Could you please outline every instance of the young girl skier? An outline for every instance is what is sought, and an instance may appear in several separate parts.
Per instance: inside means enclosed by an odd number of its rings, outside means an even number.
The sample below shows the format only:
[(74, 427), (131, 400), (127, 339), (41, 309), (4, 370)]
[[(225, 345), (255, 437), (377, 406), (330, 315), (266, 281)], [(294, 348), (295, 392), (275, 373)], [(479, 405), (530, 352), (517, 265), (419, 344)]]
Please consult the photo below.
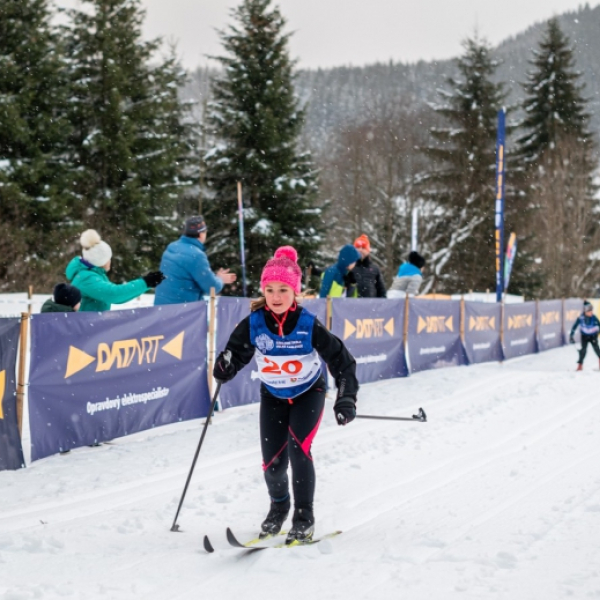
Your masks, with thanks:
[[(325, 404), (326, 384), (319, 356), (324, 360), (336, 382), (338, 392), (334, 407), (335, 417), (339, 425), (346, 425), (356, 417), (356, 396), (359, 386), (355, 375), (356, 363), (342, 342), (325, 328), (314, 315), (296, 303), (301, 289), (302, 272), (297, 263), (297, 252), (292, 246), (279, 247), (263, 269), (260, 282), (264, 297), (252, 302), (250, 314), (236, 326), (224, 350), (216, 359), (213, 375), (220, 382), (230, 381), (255, 355), (260, 381), (260, 432), (264, 474), (270, 498), (270, 509), (261, 526), (261, 538), (279, 533), (291, 507), (287, 462), (291, 463), (294, 512), (286, 543), (311, 540), (314, 530), (313, 502), (315, 487), (315, 473), (311, 451), (311, 445), (320, 424)], [(232, 354), (230, 360), (223, 356), (228, 351)]]
[(570, 343), (575, 344), (574, 334), (579, 326), (581, 333), (581, 348), (579, 352), (577, 371), (583, 370), (583, 361), (586, 355), (587, 347), (588, 343), (591, 344), (594, 351), (600, 360), (600, 348), (598, 344), (598, 335), (600, 331), (600, 322), (597, 317), (593, 314), (593, 307), (591, 303), (584, 301), (583, 313), (576, 320), (572, 327), (569, 338)]

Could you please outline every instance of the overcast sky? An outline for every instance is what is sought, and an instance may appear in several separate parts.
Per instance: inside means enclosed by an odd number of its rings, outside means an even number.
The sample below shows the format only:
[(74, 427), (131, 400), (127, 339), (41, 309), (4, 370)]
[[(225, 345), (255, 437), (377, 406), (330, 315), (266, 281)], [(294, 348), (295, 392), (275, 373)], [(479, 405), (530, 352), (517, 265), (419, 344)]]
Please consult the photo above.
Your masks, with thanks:
[[(273, 4), (279, 6), (288, 24), (288, 31), (294, 32), (290, 42), (291, 56), (298, 59), (300, 68), (309, 68), (367, 64), (379, 61), (409, 61), (451, 58), (460, 54), (462, 40), (477, 30), (494, 45), (506, 38), (522, 31), (532, 24), (569, 10), (576, 10), (583, 2), (577, 0), (273, 0)], [(232, 21), (228, 11), (239, 4), (239, 0), (141, 0), (146, 10), (145, 34), (150, 37), (162, 37), (167, 41), (175, 41), (184, 66), (189, 69), (210, 63), (206, 55), (221, 54), (221, 45), (215, 29), (223, 29)], [(57, 5), (74, 6), (80, 0), (56, 0)], [(600, 2), (592, 1), (589, 6), (595, 6)]]

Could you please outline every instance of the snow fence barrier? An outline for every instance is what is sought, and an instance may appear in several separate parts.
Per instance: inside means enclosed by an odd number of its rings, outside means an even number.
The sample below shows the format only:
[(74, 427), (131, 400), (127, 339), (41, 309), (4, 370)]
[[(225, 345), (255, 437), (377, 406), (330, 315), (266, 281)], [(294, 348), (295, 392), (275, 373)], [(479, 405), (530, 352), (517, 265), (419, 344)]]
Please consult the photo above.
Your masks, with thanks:
[[(242, 298), (215, 297), (191, 304), (142, 308), (96, 313), (22, 314), (20, 332), (18, 319), (0, 319), (0, 470), (25, 466), (19, 437), (20, 403), (28, 389), (28, 423), (32, 460), (80, 446), (96, 443), (166, 424), (206, 416), (210, 402), (211, 373), (215, 355), (224, 348), (233, 327), (249, 313), (250, 300)], [(572, 325), (581, 313), (582, 300), (576, 299), (500, 304), (465, 301), (411, 298), (381, 299), (339, 299), (304, 300), (304, 305), (346, 344), (357, 360), (357, 373), (361, 383), (404, 376), (421, 370), (501, 360), (555, 348), (566, 343)], [(220, 410), (259, 401), (259, 382), (252, 362), (221, 390)], [(29, 350), (27, 331), (22, 325), (31, 320), (31, 342)], [(17, 353), (17, 339), (23, 340)]]

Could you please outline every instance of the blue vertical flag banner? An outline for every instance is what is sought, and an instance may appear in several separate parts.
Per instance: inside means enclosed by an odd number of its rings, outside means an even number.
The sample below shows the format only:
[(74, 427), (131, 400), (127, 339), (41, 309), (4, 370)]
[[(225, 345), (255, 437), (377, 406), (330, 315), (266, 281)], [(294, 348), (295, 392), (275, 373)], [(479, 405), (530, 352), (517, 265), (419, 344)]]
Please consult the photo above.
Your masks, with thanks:
[(500, 334), (502, 309), (501, 304), (495, 303), (473, 302), (465, 302), (464, 321), (464, 345), (468, 360), (470, 364), (480, 363), (492, 361), (502, 361), (503, 357)]
[[(233, 379), (222, 386), (219, 398), (220, 408), (225, 409), (260, 402), (260, 381), (256, 375), (256, 363), (253, 358)], [(217, 303), (216, 350), (218, 354), (225, 348), (231, 334), (239, 322), (250, 313), (250, 300), (246, 298), (220, 297)], [(302, 306), (317, 316), (320, 322), (324, 324), (326, 316), (326, 299), (308, 299), (301, 302)], [(325, 366), (322, 373), (327, 374)]]
[(517, 250), (517, 240), (516, 235), (513, 231), (508, 240), (505, 260), (504, 269), (504, 290), (507, 291), (509, 283), (513, 265)]
[(405, 299), (336, 299), (332, 300), (332, 333), (342, 340), (357, 362), (357, 377), (360, 383), (364, 383), (398, 377), (408, 376), (403, 340), (403, 328)]
[(503, 107), (498, 113), (497, 141), (496, 148), (496, 187), (495, 210), (495, 244), (496, 266), (496, 296), (497, 302), (501, 302), (504, 290), (503, 278), (504, 278), (503, 252), (504, 244), (504, 201), (505, 179), (505, 110)]
[(20, 332), (20, 320), (13, 318), (1, 318), (0, 323), (0, 470), (15, 470), (25, 467), (17, 416), (16, 387), (16, 372), (17, 354)]
[(168, 305), (130, 310), (96, 313), (48, 313), (33, 316), (31, 322), (31, 355), (29, 398), (32, 461), (61, 451), (108, 440), (163, 425), (206, 416), (210, 405), (206, 371), (207, 359), (206, 342), (208, 331), (206, 303), (196, 302), (185, 305)]
[(537, 352), (536, 335), (536, 302), (523, 302), (525, 303), (508, 304), (504, 304), (503, 341), (503, 350), (505, 358), (508, 359)]
[(562, 323), (562, 300), (550, 300), (548, 301), (540, 301), (538, 307), (538, 348), (539, 352), (559, 347), (563, 345)]
[(444, 300), (425, 300), (409, 299), (408, 345), (408, 353), (411, 373), (429, 369), (463, 365), (467, 362), (460, 335), (460, 301)]

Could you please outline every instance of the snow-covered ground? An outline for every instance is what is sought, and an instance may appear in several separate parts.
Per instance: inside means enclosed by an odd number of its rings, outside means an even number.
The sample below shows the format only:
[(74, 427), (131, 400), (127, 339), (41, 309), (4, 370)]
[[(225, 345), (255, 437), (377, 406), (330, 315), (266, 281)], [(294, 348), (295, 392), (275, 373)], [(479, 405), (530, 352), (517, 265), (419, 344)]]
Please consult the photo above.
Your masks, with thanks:
[[(256, 405), (218, 413), (209, 428), (179, 520), (183, 533), (169, 532), (202, 427), (199, 421), (171, 426), (39, 461), (18, 472), (0, 472), (0, 596), (1, 600), (58, 599), (173, 600), (370, 599), (440, 600), (455, 599), (550, 600), (566, 598), (600, 598), (600, 417), (600, 377), (595, 356), (588, 356), (585, 371), (575, 374), (575, 349), (569, 347), (500, 363), (424, 372), (409, 377), (362, 386), (358, 407), (363, 414), (409, 416), (422, 406), (430, 418), (428, 423), (358, 420), (343, 429), (334, 423), (331, 398), (313, 450), (318, 476), (316, 503), (317, 534), (340, 528), (344, 534), (314, 546), (247, 553), (226, 547), (224, 532), (228, 525), (242, 538), (254, 533), (269, 507), (259, 457)], [(209, 534), (218, 550), (209, 556), (202, 548), (202, 535)]]

